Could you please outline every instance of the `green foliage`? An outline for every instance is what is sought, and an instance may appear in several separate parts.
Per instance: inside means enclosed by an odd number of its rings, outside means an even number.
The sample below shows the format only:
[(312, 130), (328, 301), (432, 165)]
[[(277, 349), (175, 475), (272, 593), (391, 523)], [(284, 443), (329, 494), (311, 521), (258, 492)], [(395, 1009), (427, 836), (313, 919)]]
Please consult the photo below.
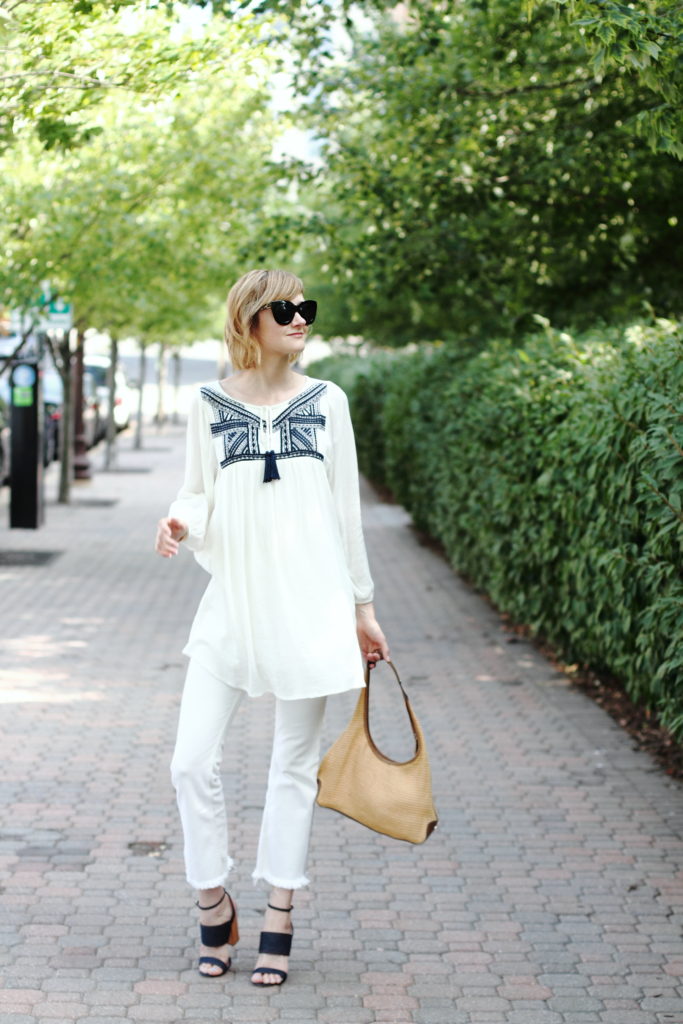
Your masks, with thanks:
[(225, 61), (226, 52), (215, 33), (201, 34), (178, 30), (178, 10), (182, 5), (165, 4), (152, 0), (52, 0), (48, 3), (31, 0), (0, 1), (0, 43), (3, 55), (3, 71), (0, 77), (0, 150), (13, 143), (18, 132), (32, 130), (46, 150), (73, 148), (90, 139), (99, 129), (92, 124), (99, 105), (112, 94), (120, 95), (124, 104), (133, 94), (141, 101), (160, 99), (187, 83), (208, 63)]
[[(602, 76), (614, 67), (632, 74), (638, 82), (642, 97), (641, 108), (634, 118), (634, 126), (653, 149), (683, 158), (683, 18), (678, 0), (647, 0), (638, 4), (619, 3), (614, 0), (548, 0), (568, 12), (572, 26), (591, 41), (593, 49), (592, 60), (595, 74)], [(530, 12), (538, 5), (537, 0), (526, 0)]]
[[(268, 163), (275, 128), (259, 78), (266, 78), (271, 64), (269, 56), (245, 30), (217, 19), (205, 25), (202, 44), (212, 52), (231, 53), (230, 70), (212, 60), (196, 66), (191, 81), (177, 81), (171, 90), (143, 103), (128, 92), (108, 93), (89, 114), (92, 133), (75, 148), (59, 149), (45, 156), (29, 123), (17, 136), (11, 149), (0, 155), (0, 197), (4, 213), (0, 228), (0, 302), (11, 308), (33, 308), (43, 280), (49, 280), (53, 291), (74, 304), (78, 325), (134, 335), (143, 340), (188, 341), (206, 329), (211, 311), (225, 295), (228, 280), (238, 274), (243, 238), (258, 236), (267, 194), (274, 177)], [(148, 13), (147, 31), (168, 34), (164, 16)]]
[[(378, 375), (372, 367), (357, 377), (349, 392), (360, 451), (383, 450), (380, 477), (406, 506), (418, 524), (442, 542), (454, 566), (487, 591), (498, 606), (554, 644), (567, 657), (621, 677), (631, 695), (657, 710), (668, 727), (683, 737), (683, 580), (680, 575), (683, 540), (683, 328), (662, 320), (654, 326), (637, 325), (624, 330), (598, 330), (576, 337), (549, 330), (529, 338), (521, 348), (504, 341), (469, 359), (458, 359), (445, 347), (395, 357), (389, 372), (380, 372), (383, 387), (374, 405), (366, 385)], [(365, 456), (362, 468), (373, 477), (375, 464)]]
[[(532, 315), (540, 313), (560, 325), (587, 325), (601, 317), (625, 323), (648, 314), (680, 315), (681, 263), (673, 257), (681, 245), (680, 195), (683, 191), (683, 165), (671, 155), (677, 150), (669, 118), (680, 116), (680, 105), (662, 106), (665, 81), (675, 81), (673, 65), (654, 91), (626, 58), (610, 58), (597, 73), (592, 64), (595, 44), (549, 2), (538, 3), (529, 18), (521, 0), (466, 1), (460, 4), (411, 3), (403, 10), (374, 11), (374, 20), (351, 21), (346, 51), (310, 64), (301, 95), (317, 99), (302, 112), (322, 142), (323, 164), (303, 175), (305, 201), (313, 203), (317, 214), (308, 225), (309, 248), (321, 269), (310, 281), (332, 284), (343, 298), (330, 333), (358, 333), (384, 344), (512, 333), (522, 336), (532, 328)], [(660, 119), (663, 133), (655, 153), (637, 129), (644, 117), (651, 127)], [(607, 18), (614, 5), (600, 4)]]
[[(213, 7), (231, 16), (248, 10), (254, 16), (287, 18), (297, 30), (299, 65), (303, 83), (319, 82), (320, 66), (330, 58), (330, 25), (336, 22), (338, 30), (345, 28), (357, 44), (357, 26), (373, 15), (386, 13), (407, 32), (414, 32), (422, 56), (438, 55), (443, 28), (459, 17), (468, 17), (463, 9), (468, 7), (499, 23), (502, 42), (507, 34), (507, 21), (524, 13), (532, 21), (540, 8), (556, 9), (577, 39), (588, 41), (593, 73), (599, 79), (615, 69), (633, 74), (637, 82), (636, 101), (638, 109), (633, 115), (632, 126), (645, 137), (653, 149), (683, 158), (683, 21), (679, 0), (642, 0), (638, 4), (607, 0), (509, 0), (483, 3), (478, 0), (464, 0), (457, 12), (454, 4), (435, 4), (433, 0), (414, 0), (398, 5), (391, 0), (266, 0), (214, 0)], [(361, 47), (358, 52), (361, 59), (365, 56)]]
[(357, 376), (372, 373), (379, 358), (379, 350), (377, 350), (372, 361), (354, 357), (345, 354), (341, 355), (331, 355), (310, 364), (307, 368), (307, 373), (311, 376), (321, 379), (333, 379), (345, 392), (350, 393), (356, 383)]
[(356, 443), (359, 467), (379, 485), (386, 485), (386, 440), (383, 429), (382, 413), (387, 391), (384, 383), (393, 373), (398, 355), (390, 351), (377, 349), (371, 360), (356, 356), (332, 356), (312, 364), (307, 370), (310, 375), (323, 379), (333, 379), (349, 394), (353, 394), (355, 414), (364, 423), (365, 429), (356, 436)]

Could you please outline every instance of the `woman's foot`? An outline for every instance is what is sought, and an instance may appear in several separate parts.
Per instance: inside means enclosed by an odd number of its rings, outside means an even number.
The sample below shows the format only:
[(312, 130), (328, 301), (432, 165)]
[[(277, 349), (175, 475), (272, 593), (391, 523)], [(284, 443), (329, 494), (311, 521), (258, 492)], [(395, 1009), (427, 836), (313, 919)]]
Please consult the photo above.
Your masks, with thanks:
[[(200, 910), (200, 925), (204, 933), (201, 938), (207, 938), (207, 929), (221, 927), (226, 938), (229, 936), (232, 941), (219, 945), (208, 945), (202, 942), (200, 949), (199, 973), (210, 977), (223, 975), (230, 968), (232, 949), (238, 938), (237, 923), (233, 919), (236, 915), (235, 907), (230, 896), (222, 886), (214, 889), (200, 891), (197, 904)], [(233, 920), (232, 926), (226, 929), (226, 925)], [(208, 931), (208, 935), (213, 941), (214, 937)]]
[[(291, 890), (273, 889), (265, 914), (264, 925), (259, 949), (274, 949), (280, 948), (283, 952), (260, 952), (251, 979), (253, 984), (267, 986), (280, 986), (286, 981), (289, 959), (288, 952), (290, 947), (293, 930), (291, 919)], [(288, 955), (283, 955), (285, 949)], [(272, 969), (269, 973), (268, 968)]]

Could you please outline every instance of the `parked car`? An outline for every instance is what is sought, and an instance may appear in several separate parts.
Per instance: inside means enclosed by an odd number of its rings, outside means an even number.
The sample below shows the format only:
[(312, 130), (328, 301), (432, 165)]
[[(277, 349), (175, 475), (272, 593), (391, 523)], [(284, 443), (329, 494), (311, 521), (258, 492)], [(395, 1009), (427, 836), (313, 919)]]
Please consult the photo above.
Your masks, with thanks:
[[(100, 415), (100, 422), (101, 436), (106, 435), (106, 426), (109, 419), (109, 370), (112, 362), (108, 356), (93, 356), (87, 355), (84, 360), (84, 369), (92, 375), (96, 383)], [(118, 367), (115, 372), (115, 397), (113, 415), (116, 430), (121, 431), (129, 425), (133, 404), (131, 392), (124, 370)]]
[(93, 447), (104, 435), (105, 430), (100, 407), (100, 401), (96, 379), (92, 373), (86, 369), (83, 373), (83, 431), (87, 448)]
[[(44, 409), (43, 435), (44, 447), (44, 462), (45, 466), (59, 457), (60, 436), (63, 410), (63, 384), (60, 375), (52, 366), (42, 371), (42, 385)], [(89, 449), (100, 439), (102, 432), (100, 407), (95, 378), (85, 370), (83, 377), (83, 425), (86, 444)]]
[(44, 409), (44, 465), (47, 466), (59, 457), (59, 443), (61, 422), (63, 406), (63, 386), (61, 378), (55, 369), (45, 369), (42, 376), (42, 385)]

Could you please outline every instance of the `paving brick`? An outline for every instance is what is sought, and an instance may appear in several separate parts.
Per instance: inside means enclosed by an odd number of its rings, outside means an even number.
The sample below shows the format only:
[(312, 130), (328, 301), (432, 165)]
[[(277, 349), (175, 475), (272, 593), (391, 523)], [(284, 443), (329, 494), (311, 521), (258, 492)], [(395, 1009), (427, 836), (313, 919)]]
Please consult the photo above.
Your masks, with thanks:
[[(638, 1010), (609, 1010), (601, 1013), (601, 1020), (606, 1024), (654, 1024), (660, 1024), (655, 1017), (654, 1019), (651, 1013)], [(677, 1024), (674, 1020), (673, 1024)], [(666, 1024), (665, 1019), (663, 1024)]]
[(133, 987), (135, 992), (143, 994), (149, 994), (175, 996), (181, 995), (187, 991), (187, 984), (171, 980), (155, 980), (154, 978), (138, 982)]
[(152, 1021), (175, 1022), (178, 1016), (177, 1009), (171, 1002), (164, 1005), (135, 1005), (129, 1008), (127, 1015), (130, 1020)]
[(371, 1024), (376, 1020), (375, 1013), (370, 1010), (354, 1010), (350, 1015), (348, 1009), (342, 1008), (328, 1008), (319, 1011), (319, 1020), (325, 1024)]
[(564, 1024), (565, 1018), (558, 1013), (546, 1009), (532, 1010), (516, 1010), (512, 1009), (507, 1015), (506, 1020), (506, 1024)]
[(0, 990), (0, 1010), (4, 1004), (12, 1003), (15, 1004), (31, 1004), (40, 1002), (44, 1000), (44, 992), (40, 989), (33, 989), (17, 987), (12, 987), (4, 990)]
[(87, 1016), (78, 1018), (78, 1024), (126, 1024), (129, 1018), (120, 1016), (108, 1014), (108, 1015)]
[(496, 991), (499, 996), (514, 1002), (516, 1000), (547, 1000), (552, 994), (552, 990), (544, 986), (527, 983), (508, 983), (497, 988)]
[(32, 1011), (37, 1019), (49, 1019), (53, 1018), (61, 1020), (76, 1020), (87, 1012), (87, 1007), (82, 1003), (78, 1003), (56, 1002), (52, 1001), (48, 1003), (35, 1004)]
[(414, 1013), (413, 1018), (414, 1024), (470, 1024), (471, 1019), (469, 1014), (460, 1013), (452, 1007), (446, 1008), (437, 1008), (423, 1007)]

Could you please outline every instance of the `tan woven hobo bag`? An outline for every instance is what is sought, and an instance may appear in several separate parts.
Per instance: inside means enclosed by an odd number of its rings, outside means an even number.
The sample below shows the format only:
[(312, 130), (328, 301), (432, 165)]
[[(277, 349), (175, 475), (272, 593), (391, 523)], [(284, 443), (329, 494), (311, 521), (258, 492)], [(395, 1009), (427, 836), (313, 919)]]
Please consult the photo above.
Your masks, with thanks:
[(323, 758), (318, 773), (317, 804), (337, 811), (382, 834), (416, 844), (424, 842), (437, 825), (438, 817), (432, 797), (431, 774), (423, 733), (393, 662), (387, 662), (393, 671), (403, 697), (415, 740), (415, 754), (410, 760), (403, 762), (393, 760), (382, 753), (373, 742), (369, 726), (370, 669), (366, 664), (365, 676), (366, 686), (361, 692), (353, 715), (348, 725)]

